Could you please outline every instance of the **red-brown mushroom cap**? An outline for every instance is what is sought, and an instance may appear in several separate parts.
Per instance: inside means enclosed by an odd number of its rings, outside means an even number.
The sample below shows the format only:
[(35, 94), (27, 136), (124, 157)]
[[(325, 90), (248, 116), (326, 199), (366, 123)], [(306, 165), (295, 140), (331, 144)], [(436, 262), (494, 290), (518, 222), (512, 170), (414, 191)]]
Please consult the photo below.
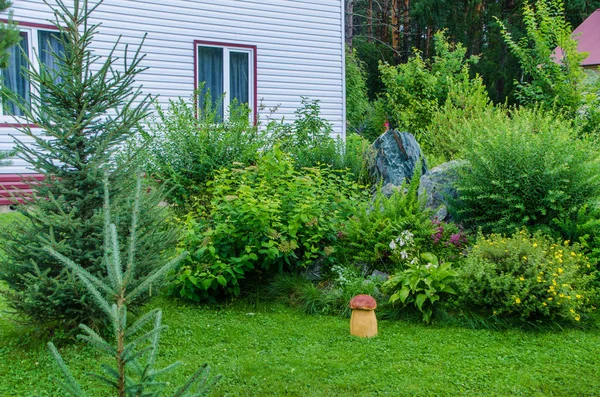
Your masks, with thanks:
[(349, 305), (351, 309), (366, 310), (374, 310), (377, 306), (376, 300), (370, 296), (365, 294), (361, 294), (356, 296), (352, 298)]

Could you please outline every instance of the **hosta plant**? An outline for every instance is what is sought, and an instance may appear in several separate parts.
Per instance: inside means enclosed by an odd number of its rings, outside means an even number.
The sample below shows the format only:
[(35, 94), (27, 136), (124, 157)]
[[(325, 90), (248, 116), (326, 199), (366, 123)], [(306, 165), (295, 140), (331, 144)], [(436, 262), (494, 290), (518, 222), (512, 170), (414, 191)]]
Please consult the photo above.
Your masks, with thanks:
[(451, 267), (451, 263), (447, 262), (443, 263), (439, 263), (438, 258), (434, 255), (430, 253), (422, 253), (419, 258), (413, 257), (410, 261), (407, 255), (407, 267), (393, 275), (389, 279), (382, 287), (385, 293), (391, 294), (389, 301), (392, 303), (399, 301), (405, 305), (413, 303), (421, 313), (424, 322), (430, 322), (433, 311), (434, 304), (447, 294), (456, 294), (451, 285), (455, 281), (456, 273)]

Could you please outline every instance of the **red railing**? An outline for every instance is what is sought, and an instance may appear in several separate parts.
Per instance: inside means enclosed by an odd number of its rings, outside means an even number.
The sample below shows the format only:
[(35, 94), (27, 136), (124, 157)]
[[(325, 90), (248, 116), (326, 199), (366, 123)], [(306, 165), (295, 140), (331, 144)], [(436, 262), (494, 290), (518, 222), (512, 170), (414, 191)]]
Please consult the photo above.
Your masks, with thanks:
[(15, 196), (19, 202), (23, 202), (22, 196), (26, 196), (31, 193), (30, 184), (32, 182), (36, 183), (42, 180), (43, 176), (39, 174), (27, 174), (23, 175), (15, 174), (0, 174), (0, 205), (10, 205), (14, 204), (13, 196)]

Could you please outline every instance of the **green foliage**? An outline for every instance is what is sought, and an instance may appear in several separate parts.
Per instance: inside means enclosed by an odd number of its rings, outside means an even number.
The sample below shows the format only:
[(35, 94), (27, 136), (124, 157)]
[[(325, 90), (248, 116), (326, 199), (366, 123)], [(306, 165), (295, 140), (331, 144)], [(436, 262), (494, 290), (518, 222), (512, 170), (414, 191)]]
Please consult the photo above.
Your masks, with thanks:
[(0, 151), (0, 167), (10, 165), (10, 161), (8, 161), (8, 160), (12, 153), (4, 151)]
[[(585, 87), (586, 74), (580, 64), (588, 55), (577, 51), (577, 42), (572, 36), (572, 26), (565, 20), (564, 5), (563, 0), (537, 0), (534, 6), (525, 0), (523, 7), (523, 17), (525, 28), (525, 34), (520, 40), (516, 41), (503, 23), (498, 20), (504, 40), (513, 54), (519, 60), (522, 70), (522, 78), (515, 82), (517, 88), (516, 97), (521, 104), (528, 106), (536, 106), (541, 105), (544, 109), (555, 110), (566, 113), (570, 117), (575, 117), (582, 103)], [(562, 54), (554, 54), (556, 47), (562, 48)]]
[(410, 261), (406, 260), (406, 268), (393, 275), (383, 284), (382, 288), (384, 292), (391, 295), (389, 300), (392, 304), (399, 300), (404, 305), (412, 303), (421, 311), (423, 321), (429, 323), (431, 319), (434, 304), (438, 301), (446, 294), (455, 294), (455, 290), (451, 287), (456, 277), (456, 272), (451, 269), (451, 262), (440, 263), (435, 255), (428, 253), (421, 253), (420, 258), (427, 264), (422, 264), (418, 258), (414, 258)]
[(478, 76), (471, 78), (468, 73), (460, 73), (449, 84), (447, 98), (440, 107), (435, 109), (431, 116), (431, 120), (425, 135), (425, 141), (429, 143), (428, 154), (440, 157), (446, 161), (460, 158), (461, 153), (469, 139), (477, 135), (482, 125), (488, 124), (494, 113), (503, 109), (500, 105), (497, 111), (491, 102), (481, 78)]
[[(159, 381), (161, 376), (180, 364), (175, 363), (160, 369), (155, 369), (158, 356), (160, 334), (168, 327), (162, 325), (162, 313), (160, 309), (154, 309), (141, 316), (131, 325), (127, 324), (128, 307), (136, 298), (145, 293), (184, 257), (186, 253), (145, 275), (139, 285), (130, 285), (137, 265), (136, 254), (138, 250), (137, 239), (139, 207), (142, 185), (138, 177), (132, 214), (131, 234), (129, 239), (125, 265), (122, 263), (116, 225), (111, 223), (108, 182), (105, 182), (105, 198), (104, 215), (105, 219), (103, 264), (109, 277), (104, 281), (49, 246), (45, 249), (81, 280), (93, 301), (108, 319), (114, 334), (114, 341), (107, 340), (85, 324), (80, 326), (83, 332), (79, 337), (101, 354), (114, 360), (114, 365), (102, 364), (103, 373), (90, 373), (89, 375), (100, 380), (116, 392), (118, 396), (126, 396), (161, 395), (168, 383)], [(206, 396), (218, 378), (209, 378), (208, 369), (205, 363), (173, 396)], [(66, 380), (60, 383), (64, 392), (77, 397), (86, 395), (67, 367), (55, 346), (50, 342), (48, 346)]]
[(184, 298), (199, 300), (224, 294), (236, 296), (240, 293), (240, 280), (247, 276), (261, 272), (269, 274), (286, 269), (299, 269), (317, 260), (331, 261), (340, 224), (355, 209), (358, 187), (342, 175), (338, 175), (326, 168), (305, 168), (298, 172), (293, 161), (276, 147), (259, 160), (257, 165), (244, 168), (220, 170), (211, 184), (213, 197), (207, 212), (208, 218), (198, 219), (199, 214), (190, 214), (186, 222), (186, 230), (180, 246), (190, 252), (175, 282), (175, 290)]
[(189, 199), (206, 195), (206, 184), (213, 179), (216, 171), (224, 167), (231, 167), (235, 161), (249, 165), (256, 162), (261, 150), (266, 149), (267, 139), (265, 133), (252, 123), (249, 107), (235, 104), (229, 108), (229, 118), (225, 121), (221, 121), (217, 109), (213, 109), (212, 100), (203, 100), (204, 107), (197, 110), (198, 94), (195, 94), (188, 102), (183, 99), (171, 100), (166, 110), (157, 105), (157, 113), (149, 127), (149, 132), (145, 137), (145, 167), (153, 177), (165, 183), (170, 189), (167, 198), (170, 203), (185, 207), (189, 204)]
[(340, 165), (343, 160), (343, 152), (341, 144), (331, 137), (333, 133), (332, 125), (320, 116), (321, 111), (319, 102), (302, 96), (302, 106), (295, 111), (296, 118), (292, 124), (283, 123), (270, 123), (268, 128), (282, 150), (291, 156), (297, 168), (318, 166), (319, 164), (341, 169)]
[(346, 52), (346, 117), (348, 130), (367, 137), (378, 136), (377, 132), (373, 131), (373, 124), (374, 108), (368, 97), (365, 68), (364, 64), (358, 57), (356, 50)]
[(349, 318), (351, 313), (348, 302), (355, 296), (361, 294), (367, 294), (379, 299), (384, 299), (378, 288), (381, 286), (381, 281), (372, 277), (367, 277), (354, 267), (347, 267), (335, 265), (330, 269), (334, 276), (330, 282), (316, 284), (301, 276), (286, 274), (277, 274), (266, 289), (266, 298), (287, 301), (292, 307), (297, 307), (307, 314), (315, 314), (334, 315)]
[[(587, 75), (581, 63), (589, 54), (579, 52), (577, 38), (573, 37), (571, 24), (566, 19), (564, 0), (539, 0), (533, 6), (526, 1), (523, 6), (523, 20), (525, 27), (525, 35), (516, 41), (505, 25), (498, 21), (505, 42), (521, 65), (521, 79), (515, 81), (517, 101), (522, 105), (538, 107), (559, 112), (574, 120), (584, 133), (596, 133), (600, 131), (598, 125), (600, 118), (600, 84), (597, 78)], [(558, 46), (560, 51), (554, 52)], [(574, 4), (568, 4), (571, 8)]]
[[(448, 42), (443, 30), (435, 35), (435, 55), (431, 61), (425, 60), (419, 51), (415, 49), (414, 56), (407, 63), (396, 66), (392, 66), (385, 64), (380, 65), (381, 78), (385, 86), (385, 108), (391, 121), (397, 128), (413, 133), (418, 139), (425, 138), (435, 112), (449, 100), (457, 102), (453, 106), (466, 107), (466, 103), (479, 103), (487, 101), (482, 82), (479, 77), (471, 78), (469, 74), (470, 66), (478, 61), (476, 57), (466, 58), (466, 49), (460, 44), (454, 45)], [(431, 142), (424, 139), (423, 143), (433, 147)], [(474, 94), (478, 95), (474, 98), (470, 98)]]
[(520, 109), (513, 112), (510, 117), (500, 114), (481, 128), (479, 136), (471, 139), (464, 151), (464, 157), (468, 162), (463, 169), (457, 185), (460, 201), (457, 212), (460, 218), (469, 226), (482, 228), (484, 232), (507, 233), (524, 226), (549, 230), (558, 230), (553, 219), (574, 219), (579, 209), (596, 199), (600, 194), (598, 180), (600, 173), (600, 164), (597, 152), (589, 142), (576, 138), (577, 133), (568, 122), (553, 114), (537, 110)]
[(480, 236), (459, 272), (457, 281), (459, 293), (458, 300), (462, 306), (479, 309), (490, 315), (499, 316), (516, 316), (524, 320), (545, 318), (552, 319), (560, 318), (579, 321), (583, 314), (591, 310), (596, 293), (589, 287), (593, 277), (590, 263), (580, 251), (578, 244), (570, 246), (567, 241), (557, 242), (539, 232), (532, 235), (523, 230), (508, 237), (493, 234), (488, 237)]
[[(10, 58), (7, 50), (11, 47), (18, 44), (20, 42), (21, 38), (19, 31), (12, 19), (12, 12), (10, 12), (8, 18), (8, 23), (0, 22), (0, 69), (3, 69), (7, 67)], [(12, 1), (8, 0), (0, 0), (0, 14), (5, 12), (12, 6)]]
[(377, 190), (372, 201), (363, 202), (356, 211), (354, 215), (347, 220), (345, 229), (339, 242), (339, 252), (347, 263), (360, 263), (366, 265), (370, 268), (386, 271), (392, 270), (390, 242), (404, 230), (410, 230), (414, 233), (416, 244), (429, 243), (434, 230), (429, 216), (429, 212), (424, 209), (424, 204), (419, 200), (417, 192), (420, 180), (419, 174), (420, 170), (416, 170), (415, 174), (408, 185), (404, 185), (393, 192), (388, 199), (380, 189)]
[[(126, 163), (115, 164), (112, 159), (123, 143), (132, 137), (148, 113), (148, 102), (139, 88), (133, 86), (135, 77), (144, 69), (139, 65), (143, 58), (139, 49), (116, 68), (117, 59), (112, 55), (105, 59), (95, 55), (90, 48), (98, 26), (87, 22), (93, 9), (85, 1), (76, 1), (72, 7), (58, 1), (53, 13), (59, 40), (66, 51), (53, 54), (59, 67), (56, 71), (30, 66), (26, 77), (42, 90), (31, 92), (32, 106), (22, 107), (26, 122), (19, 130), (27, 140), (17, 141), (17, 156), (31, 164), (32, 171), (46, 176), (43, 183), (32, 183), (33, 199), (26, 205), (16, 206), (22, 216), (10, 230), (2, 229), (4, 255), (1, 259), (0, 276), (9, 286), (7, 293), (11, 307), (32, 322), (59, 325), (64, 329), (81, 323), (90, 324), (102, 320), (103, 315), (90, 299), (83, 284), (42, 248), (49, 245), (62, 255), (75, 258), (80, 266), (95, 275), (102, 272), (103, 219), (102, 210), (104, 192), (103, 177), (105, 171), (109, 171), (110, 193), (115, 202), (113, 210), (119, 236), (129, 234), (131, 201), (127, 193), (135, 182), (135, 170)], [(160, 264), (163, 255), (176, 240), (176, 234), (165, 225), (166, 209), (157, 207), (162, 198), (160, 190), (144, 191), (140, 204), (140, 213), (144, 220), (138, 235), (140, 264), (132, 276), (131, 285)], [(131, 310), (146, 300), (148, 296), (141, 296), (129, 305)]]

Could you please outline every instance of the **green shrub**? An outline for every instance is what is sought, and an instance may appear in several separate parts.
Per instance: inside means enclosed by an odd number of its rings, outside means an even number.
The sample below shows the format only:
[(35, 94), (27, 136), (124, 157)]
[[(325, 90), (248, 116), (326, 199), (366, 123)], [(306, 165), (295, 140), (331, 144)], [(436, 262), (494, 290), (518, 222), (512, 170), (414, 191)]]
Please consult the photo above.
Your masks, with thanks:
[(216, 171), (224, 167), (231, 167), (235, 161), (250, 165), (256, 162), (262, 149), (266, 149), (267, 139), (266, 134), (253, 124), (248, 106), (233, 104), (229, 110), (229, 118), (225, 121), (221, 120), (217, 110), (212, 105), (212, 100), (205, 100), (203, 108), (197, 109), (198, 98), (196, 93), (188, 102), (183, 99), (171, 100), (166, 110), (157, 105), (157, 114), (149, 125), (149, 132), (145, 137), (145, 167), (154, 178), (166, 184), (171, 189), (167, 198), (170, 203), (185, 207), (189, 204), (189, 199), (193, 197), (197, 198), (206, 194), (206, 183), (214, 178)]
[(351, 263), (358, 263), (366, 265), (371, 269), (376, 269), (388, 272), (394, 268), (390, 257), (392, 253), (390, 242), (404, 230), (410, 230), (414, 233), (416, 244), (430, 244), (434, 226), (431, 221), (429, 211), (424, 209), (424, 203), (419, 200), (417, 192), (420, 179), (417, 170), (410, 183), (399, 188), (388, 198), (378, 189), (372, 201), (362, 202), (355, 214), (347, 221), (345, 230), (339, 242), (339, 249), (344, 261)]
[(577, 244), (570, 246), (567, 241), (559, 243), (539, 232), (532, 235), (523, 230), (508, 237), (493, 234), (488, 237), (480, 236), (459, 271), (457, 282), (459, 294), (458, 301), (464, 308), (474, 308), (494, 316), (516, 316), (524, 320), (547, 318), (552, 319), (566, 319), (579, 321), (582, 315), (592, 309), (595, 293), (589, 286), (593, 278), (591, 266), (587, 258), (580, 252), (580, 248)]
[(324, 168), (305, 168), (300, 171), (296, 170), (294, 162), (277, 148), (260, 159), (256, 166), (237, 169), (226, 169), (219, 171), (211, 185), (213, 197), (207, 210), (208, 218), (197, 220), (198, 214), (190, 214), (186, 223), (187, 231), (179, 245), (190, 253), (175, 282), (175, 289), (182, 297), (197, 300), (224, 294), (237, 296), (240, 292), (239, 281), (249, 275), (301, 268), (317, 260), (331, 261), (341, 222), (353, 212), (358, 194), (358, 187), (345, 177)]
[(362, 135), (369, 126), (369, 120), (372, 116), (374, 111), (373, 106), (369, 100), (367, 91), (366, 76), (363, 63), (358, 57), (356, 50), (346, 52), (346, 115), (348, 130)]
[[(466, 58), (466, 48), (460, 44), (454, 45), (448, 42), (444, 32), (436, 33), (434, 42), (435, 48), (435, 55), (431, 61), (425, 60), (419, 51), (415, 51), (414, 56), (407, 63), (393, 66), (384, 63), (380, 65), (381, 78), (385, 86), (384, 101), (384, 108), (393, 126), (405, 131), (413, 133), (422, 145), (435, 150), (433, 143), (427, 140), (427, 132), (434, 114), (448, 99), (457, 101), (456, 106), (464, 106), (460, 100), (475, 101), (481, 101), (480, 97), (485, 97), (485, 89), (480, 78), (471, 78), (469, 74), (470, 65), (478, 61), (476, 57)], [(470, 99), (470, 94), (477, 94), (476, 98)]]
[(482, 128), (480, 135), (469, 142), (464, 152), (464, 158), (468, 161), (462, 171), (457, 184), (460, 200), (456, 209), (459, 218), (468, 226), (482, 228), (484, 232), (507, 233), (524, 226), (549, 230), (557, 230), (554, 219), (574, 219), (579, 209), (596, 199), (600, 194), (600, 166), (598, 153), (590, 143), (577, 138), (577, 133), (568, 122), (550, 113), (544, 113), (538, 110), (521, 109), (513, 112), (511, 116), (499, 116)]

